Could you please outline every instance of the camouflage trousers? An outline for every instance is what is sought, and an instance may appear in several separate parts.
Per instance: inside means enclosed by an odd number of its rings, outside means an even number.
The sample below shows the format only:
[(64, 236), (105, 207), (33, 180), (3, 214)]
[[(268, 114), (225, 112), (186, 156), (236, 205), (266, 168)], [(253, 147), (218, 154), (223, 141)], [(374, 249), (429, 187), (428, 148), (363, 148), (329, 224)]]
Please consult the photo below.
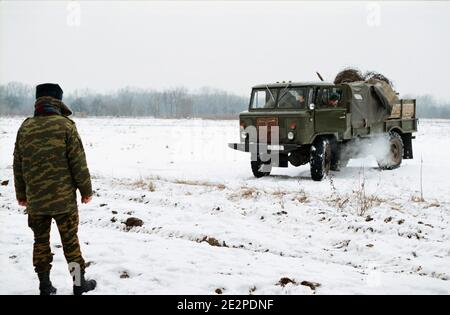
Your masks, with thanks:
[(81, 253), (79, 242), (77, 234), (78, 230), (79, 218), (77, 210), (73, 212), (51, 216), (45, 215), (28, 215), (28, 224), (34, 234), (33, 263), (36, 272), (39, 273), (49, 272), (52, 266), (53, 256), (50, 246), (50, 234), (52, 219), (54, 219), (58, 228), (62, 243), (65, 257), (68, 264), (75, 263), (79, 264), (81, 270), (85, 270), (85, 263)]

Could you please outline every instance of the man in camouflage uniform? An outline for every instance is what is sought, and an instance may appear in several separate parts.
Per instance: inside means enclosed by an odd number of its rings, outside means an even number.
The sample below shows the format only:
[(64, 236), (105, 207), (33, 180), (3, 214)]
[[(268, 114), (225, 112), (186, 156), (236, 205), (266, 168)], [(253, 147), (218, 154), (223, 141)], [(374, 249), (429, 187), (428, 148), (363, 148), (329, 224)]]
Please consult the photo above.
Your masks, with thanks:
[(27, 207), (28, 223), (34, 234), (33, 264), (40, 280), (40, 295), (56, 294), (56, 290), (50, 280), (50, 273), (52, 257), (49, 240), (52, 218), (56, 221), (63, 246), (65, 256), (70, 268), (75, 268), (78, 274), (74, 274), (74, 294), (78, 295), (94, 289), (96, 285), (95, 280), (85, 280), (84, 276), (85, 264), (80, 249), (79, 241), (77, 235), (79, 221), (76, 197), (76, 189), (80, 190), (82, 203), (89, 203), (92, 198), (92, 186), (82, 143), (74, 122), (66, 116), (73, 114), (62, 101), (63, 92), (59, 85), (46, 83), (36, 86), (36, 99), (34, 117), (28, 118), (23, 122), (17, 134), (14, 153), (14, 174), (16, 195), (19, 205)]

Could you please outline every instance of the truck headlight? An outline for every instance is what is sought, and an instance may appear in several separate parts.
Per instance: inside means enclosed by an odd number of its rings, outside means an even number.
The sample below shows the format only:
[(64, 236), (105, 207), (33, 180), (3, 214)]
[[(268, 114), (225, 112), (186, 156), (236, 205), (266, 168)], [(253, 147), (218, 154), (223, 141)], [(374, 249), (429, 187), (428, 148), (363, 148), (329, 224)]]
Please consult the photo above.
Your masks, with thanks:
[(289, 140), (293, 140), (295, 137), (295, 136), (294, 132), (290, 131), (291, 132), (288, 132), (287, 136)]
[(244, 131), (241, 132), (241, 137), (242, 139), (246, 139), (248, 135), (248, 133)]

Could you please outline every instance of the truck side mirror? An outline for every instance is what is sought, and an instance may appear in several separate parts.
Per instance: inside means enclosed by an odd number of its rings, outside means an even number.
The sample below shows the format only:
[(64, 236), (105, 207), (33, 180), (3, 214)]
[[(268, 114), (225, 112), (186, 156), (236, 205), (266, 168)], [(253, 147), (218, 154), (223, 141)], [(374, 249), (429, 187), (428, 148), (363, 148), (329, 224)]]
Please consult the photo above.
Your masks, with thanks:
[(314, 110), (315, 108), (315, 104), (311, 103), (309, 106), (310, 111), (311, 110)]

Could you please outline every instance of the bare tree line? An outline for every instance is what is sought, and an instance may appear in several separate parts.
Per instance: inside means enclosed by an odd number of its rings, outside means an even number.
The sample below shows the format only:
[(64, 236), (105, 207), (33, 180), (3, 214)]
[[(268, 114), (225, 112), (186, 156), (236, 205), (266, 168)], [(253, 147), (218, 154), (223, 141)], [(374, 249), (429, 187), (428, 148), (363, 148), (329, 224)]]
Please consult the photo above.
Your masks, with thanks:
[(440, 101), (430, 95), (423, 95), (419, 96), (413, 96), (407, 98), (415, 98), (417, 106), (416, 113), (419, 118), (435, 118), (450, 119), (450, 101)]
[[(185, 88), (181, 87), (161, 91), (133, 88), (123, 88), (111, 93), (104, 94), (86, 90), (79, 90), (64, 96), (63, 100), (72, 110), (76, 115), (97, 116), (148, 116), (160, 118), (184, 118), (197, 117), (220, 118), (236, 118), (238, 113), (248, 107), (248, 98), (212, 88), (202, 88), (198, 93), (191, 93)], [(17, 82), (12, 82), (0, 86), (0, 115), (32, 115), (34, 102), (34, 87)]]
[[(90, 116), (149, 116), (159, 118), (188, 118), (193, 117), (216, 118), (237, 118), (238, 113), (246, 109), (248, 105), (248, 98), (212, 88), (202, 88), (198, 93), (193, 93), (182, 87), (160, 91), (148, 89), (124, 88), (111, 93), (103, 94), (87, 90), (79, 90), (64, 96), (64, 101), (76, 114)], [(18, 82), (11, 82), (0, 86), (0, 116), (13, 115), (32, 115), (34, 100), (34, 87)], [(417, 112), (419, 118), (443, 118), (450, 119), (450, 102), (439, 101), (429, 95), (417, 96)]]

